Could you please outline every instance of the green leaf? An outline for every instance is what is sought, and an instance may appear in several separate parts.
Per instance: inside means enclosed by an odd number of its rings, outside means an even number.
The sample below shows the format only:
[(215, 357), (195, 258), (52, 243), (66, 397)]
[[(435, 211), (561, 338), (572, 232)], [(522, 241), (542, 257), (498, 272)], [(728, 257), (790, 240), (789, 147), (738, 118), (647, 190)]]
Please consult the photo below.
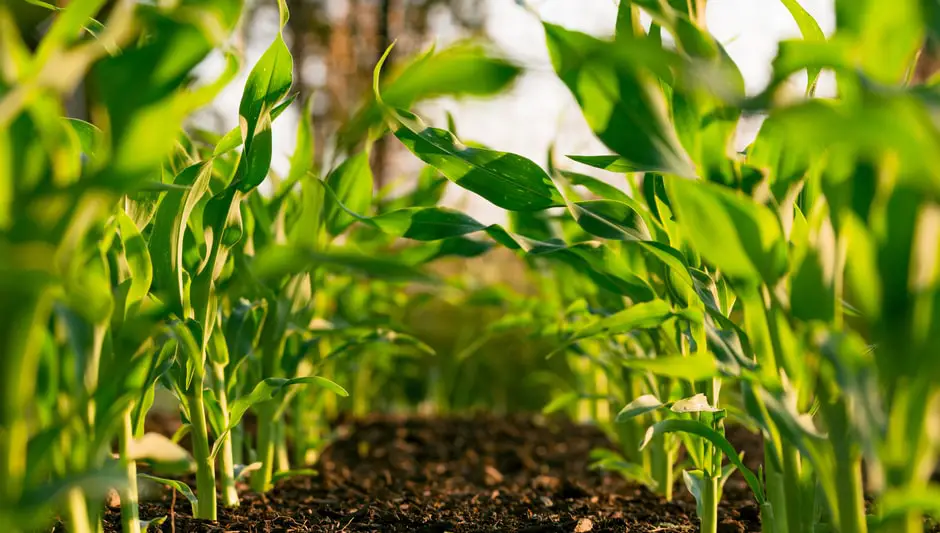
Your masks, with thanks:
[(693, 470), (683, 470), (682, 473), (684, 483), (687, 489), (696, 501), (697, 514), (701, 519), (705, 514), (706, 504), (707, 506), (706, 495), (708, 489), (706, 485), (712, 482), (707, 473), (699, 469)]
[(598, 39), (582, 33), (567, 30), (559, 26), (545, 23), (544, 27), (550, 54), (555, 71), (577, 100), (589, 125), (601, 141), (635, 167), (645, 171), (659, 171), (690, 177), (696, 173), (688, 155), (684, 151), (669, 120), (668, 106), (657, 77), (675, 61), (671, 53), (646, 41), (632, 41), (629, 47)]
[(704, 182), (673, 178), (667, 182), (668, 191), (676, 217), (684, 235), (703, 256), (728, 276), (751, 280), (762, 280), (770, 286), (786, 272), (786, 245), (778, 219), (771, 210), (722, 186)]
[(623, 423), (636, 417), (659, 409), (665, 405), (654, 395), (646, 394), (635, 399), (625, 406), (617, 415), (615, 421), (618, 423)]
[(819, 253), (815, 248), (808, 248), (792, 275), (790, 300), (792, 316), (800, 320), (807, 321), (817, 320), (827, 322), (834, 318), (835, 308), (835, 293), (831, 282), (826, 277)]
[(144, 462), (161, 474), (170, 475), (177, 475), (192, 472), (195, 468), (195, 463), (188, 451), (161, 434), (153, 433), (146, 433), (143, 437), (133, 440), (130, 444), (129, 454), (125, 459)]
[(561, 175), (573, 185), (579, 185), (585, 187), (587, 190), (603, 199), (619, 201), (630, 204), (632, 200), (629, 195), (618, 188), (594, 177), (570, 171), (560, 171)]
[(591, 451), (590, 457), (593, 461), (590, 466), (591, 469), (596, 469), (607, 470), (616, 472), (628, 480), (642, 484), (647, 487), (652, 489), (656, 489), (658, 484), (650, 475), (645, 468), (641, 465), (627, 461), (623, 456), (611, 450), (603, 449), (596, 449)]
[[(788, 10), (799, 28), (804, 40), (820, 42), (827, 40), (825, 34), (820, 27), (817, 22), (800, 4), (797, 0), (780, 0)], [(817, 67), (808, 69), (807, 74), (807, 94), (812, 95), (814, 91), (821, 69)]]
[(446, 208), (426, 207), (424, 208), (405, 208), (374, 217), (371, 222), (386, 233), (420, 241), (431, 241), (457, 237), (484, 230), (486, 226), (469, 216), (461, 212)]
[(641, 171), (643, 170), (621, 157), (616, 155), (587, 156), (583, 155), (568, 155), (567, 157), (577, 162), (596, 168), (618, 173), (629, 173)]
[(309, 468), (302, 468), (300, 469), (295, 469), (277, 472), (273, 474), (272, 479), (272, 483), (276, 483), (281, 480), (291, 477), (300, 476), (313, 476), (317, 475), (317, 471), (313, 469)]
[(94, 125), (82, 120), (73, 118), (64, 118), (63, 120), (69, 125), (78, 137), (83, 154), (84, 153), (91, 157), (95, 156), (102, 142), (102, 131)]
[(635, 358), (623, 360), (621, 364), (628, 368), (647, 371), (658, 376), (691, 381), (698, 381), (720, 376), (715, 359), (709, 353), (698, 353), (690, 356), (683, 356), (679, 355), (661, 356), (650, 358)]
[(878, 501), (878, 508), (880, 512), (877, 522), (886, 523), (893, 519), (903, 517), (912, 510), (933, 516), (940, 516), (940, 488), (934, 485), (925, 487), (888, 489)]
[(240, 465), (242, 464), (235, 465), (233, 469), (234, 473), (234, 479), (239, 480), (247, 477), (250, 473), (255, 471), (260, 470), (263, 465), (261, 462), (256, 462), (246, 465)]
[(690, 397), (681, 399), (674, 402), (670, 408), (674, 413), (689, 413), (712, 412), (718, 412), (722, 410), (710, 405), (707, 398), (704, 394), (700, 393)]
[(193, 516), (198, 516), (197, 510), (198, 508), (198, 499), (190, 487), (184, 482), (174, 480), (150, 475), (142, 473), (138, 473), (138, 478), (145, 479), (168, 486), (181, 494), (187, 499), (191, 506), (191, 511)]
[(652, 240), (651, 234), (643, 217), (630, 198), (628, 202), (613, 200), (592, 200), (573, 203), (569, 203), (569, 210), (579, 226), (590, 234), (610, 240), (645, 241)]
[(123, 490), (127, 483), (126, 472), (118, 462), (109, 460), (106, 465), (98, 469), (42, 482), (31, 487), (22, 494), (19, 501), (0, 500), (0, 524), (16, 526), (18, 528), (29, 528), (42, 529), (49, 518), (62, 508), (69, 493), (78, 488), (90, 501), (103, 500), (110, 490)]
[(563, 410), (576, 403), (580, 399), (580, 395), (576, 392), (567, 392), (556, 397), (542, 408), (542, 413), (547, 415)]
[(580, 340), (599, 335), (613, 335), (627, 333), (637, 329), (646, 329), (659, 327), (664, 322), (674, 316), (673, 312), (669, 304), (662, 300), (654, 300), (633, 305), (624, 310), (599, 320), (575, 333), (574, 340)]
[(252, 269), (257, 277), (264, 280), (277, 279), (283, 276), (309, 271), (319, 267), (327, 267), (342, 270), (351, 270), (384, 279), (427, 279), (427, 275), (416, 269), (413, 265), (390, 258), (372, 256), (346, 251), (327, 251), (319, 252), (305, 247), (289, 246), (269, 246), (259, 253), (252, 265)]
[(125, 313), (133, 306), (141, 302), (148, 293), (153, 279), (153, 268), (147, 244), (138, 230), (136, 225), (122, 209), (116, 215), (118, 221), (131, 283), (125, 301)]
[(239, 107), (240, 128), (242, 137), (245, 141), (246, 149), (250, 148), (252, 138), (263, 116), (269, 114), (274, 108), (287, 94), (292, 83), (293, 60), (289, 50), (280, 33), (252, 69), (248, 76)]
[(836, 20), (836, 35), (832, 38), (850, 42), (855, 50), (854, 55), (865, 73), (877, 81), (886, 84), (895, 84), (903, 79), (924, 37), (925, 30), (921, 14), (921, 4), (930, 4), (919, 0), (898, 0), (890, 2), (879, 0), (835, 0)]
[(399, 111), (395, 113), (397, 119), (396, 136), (409, 150), (426, 163), (436, 168), (451, 181), (464, 188), (479, 195), (499, 207), (512, 211), (536, 211), (563, 205), (563, 199), (546, 172), (530, 160), (515, 154), (468, 146), (462, 143), (448, 131), (425, 126), (416, 116), (404, 111)]
[(199, 163), (186, 168), (175, 178), (174, 183), (188, 188), (167, 191), (160, 203), (154, 218), (149, 245), (153, 266), (154, 282), (178, 317), (186, 316), (189, 305), (183, 257), (184, 238), (190, 216), (201, 198), (207, 191), (212, 172), (211, 163)]
[(341, 396), (348, 396), (348, 392), (337, 384), (325, 378), (318, 376), (287, 378), (266, 378), (256, 385), (250, 393), (235, 400), (230, 407), (230, 419), (228, 431), (236, 426), (250, 407), (258, 403), (274, 399), (289, 387), (299, 385), (317, 385)]
[[(486, 47), (474, 42), (462, 42), (440, 51), (432, 50), (419, 56), (408, 64), (391, 80), (384, 84), (382, 98), (388, 106), (406, 109), (423, 100), (445, 96), (485, 96), (499, 93), (515, 80), (522, 71), (518, 66), (507, 60), (494, 56)], [(358, 111), (352, 119), (342, 126), (338, 134), (340, 146), (353, 147), (363, 139), (369, 131), (383, 122), (383, 112), (379, 103), (372, 99)]]
[(699, 421), (679, 419), (668, 419), (655, 424), (648, 429), (640, 448), (644, 449), (654, 437), (667, 433), (680, 432), (691, 434), (704, 438), (720, 449), (727, 459), (739, 469), (753, 492), (758, 505), (763, 504), (765, 499), (761, 483), (751, 470), (746, 467), (738, 456), (736, 451), (723, 435)]
[[(373, 176), (369, 163), (369, 152), (363, 151), (346, 160), (327, 176), (325, 182), (335, 194), (335, 198), (344, 206), (356, 213), (363, 213), (368, 210), (372, 203), (373, 185)], [(334, 236), (338, 235), (356, 220), (334, 203), (326, 203), (324, 218), (328, 232)]]
[(249, 73), (239, 107), (239, 122), (241, 137), (244, 141), (245, 148), (239, 166), (240, 171), (239, 191), (246, 192), (258, 186), (265, 178), (270, 166), (272, 151), (272, 141), (271, 124), (274, 119), (272, 111), (287, 94), (292, 83), (293, 60), (280, 32), (276, 38)]

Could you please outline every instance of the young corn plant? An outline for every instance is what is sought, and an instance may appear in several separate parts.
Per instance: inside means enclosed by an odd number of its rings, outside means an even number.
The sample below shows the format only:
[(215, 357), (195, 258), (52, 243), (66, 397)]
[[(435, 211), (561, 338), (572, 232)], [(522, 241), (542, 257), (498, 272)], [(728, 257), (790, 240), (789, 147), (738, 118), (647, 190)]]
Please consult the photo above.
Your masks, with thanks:
[[(0, 405), (0, 471), (2, 478), (0, 522), (14, 530), (39, 526), (58, 510), (74, 531), (96, 530), (104, 488), (120, 488), (127, 530), (140, 530), (135, 514), (133, 463), (138, 459), (152, 459), (150, 450), (180, 450), (164, 443), (158, 446), (137, 441), (129, 423), (135, 410), (139, 421), (155, 377), (146, 370), (155, 366), (152, 325), (159, 323), (160, 313), (147, 310), (147, 256), (142, 251), (139, 229), (114, 209), (122, 196), (145, 189), (169, 151), (185, 116), (212, 98), (213, 86), (193, 91), (183, 82), (194, 66), (218, 44), (220, 34), (203, 32), (182, 21), (184, 14), (211, 20), (221, 33), (232, 27), (238, 18), (239, 3), (207, 2), (199, 6), (156, 8), (118, 1), (103, 24), (95, 20), (103, 1), (75, 1), (58, 13), (34, 52), (26, 47), (7, 6), (1, 7), (3, 69), (0, 84), (0, 150), (3, 154), (0, 236), (4, 325), (3, 374), (7, 382)], [(83, 80), (91, 84), (92, 123), (64, 118), (64, 101)], [(25, 407), (39, 390), (59, 405), (44, 413)], [(121, 460), (110, 460), (108, 447), (117, 436)], [(168, 57), (181, 46), (188, 50), (186, 57)], [(152, 70), (154, 64), (166, 63), (165, 68)]]

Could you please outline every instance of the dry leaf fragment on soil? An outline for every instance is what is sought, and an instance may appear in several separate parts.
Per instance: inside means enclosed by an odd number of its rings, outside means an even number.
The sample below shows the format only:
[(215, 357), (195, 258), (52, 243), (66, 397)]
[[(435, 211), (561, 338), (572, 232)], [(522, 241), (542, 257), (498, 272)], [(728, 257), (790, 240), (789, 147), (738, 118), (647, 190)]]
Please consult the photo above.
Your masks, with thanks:
[(593, 521), (588, 518), (581, 518), (577, 523), (573, 533), (585, 533), (589, 532), (593, 530)]

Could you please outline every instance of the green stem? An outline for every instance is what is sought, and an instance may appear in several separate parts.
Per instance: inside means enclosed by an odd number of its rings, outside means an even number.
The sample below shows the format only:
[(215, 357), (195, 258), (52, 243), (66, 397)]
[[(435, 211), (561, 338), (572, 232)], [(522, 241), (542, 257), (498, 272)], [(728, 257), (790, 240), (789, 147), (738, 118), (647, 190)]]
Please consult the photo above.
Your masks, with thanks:
[[(836, 483), (838, 495), (839, 519), (839, 533), (867, 533), (867, 524), (864, 509), (864, 498), (861, 472), (862, 462), (860, 454), (855, 453), (845, 457), (837, 457), (836, 464)], [(922, 521), (915, 530), (919, 532), (923, 530)], [(903, 531), (896, 529), (888, 528), (884, 531)]]
[(776, 465), (772, 458), (776, 453), (772, 445), (765, 440), (764, 446), (765, 452), (765, 481), (766, 499), (773, 509), (774, 523), (774, 529), (778, 532), (785, 532), (789, 533), (788, 520), (788, 510), (784, 477)]
[[(24, 486), (29, 431), (26, 411), (22, 406), (23, 399), (34, 397), (40, 350), (45, 323), (49, 314), (50, 300), (45, 293), (34, 293), (11, 282), (0, 289), (0, 352), (0, 436), (0, 502), (19, 502)], [(8, 279), (16, 279), (13, 273)]]
[(797, 449), (787, 442), (783, 442), (782, 447), (783, 472), (781, 473), (785, 492), (787, 520), (790, 533), (802, 533), (802, 506), (801, 502), (803, 494), (800, 478), (801, 466), (801, 460)]
[(707, 477), (702, 498), (700, 513), (700, 529), (701, 533), (717, 533), (718, 515), (718, 504), (721, 496), (721, 492), (719, 486), (719, 476), (714, 476), (706, 473)]
[[(223, 507), (231, 508), (239, 506), (239, 499), (235, 483), (233, 441), (231, 433), (220, 437), (222, 441), (219, 454), (220, 481)], [(223, 428), (228, 427), (230, 422), (229, 408), (225, 383), (223, 365), (213, 364), (213, 388), (220, 407)]]
[(669, 502), (673, 497), (674, 473), (674, 453), (666, 447), (665, 435), (658, 435), (654, 437), (650, 446), (651, 452), (652, 477), (657, 483), (657, 488), (656, 492)]
[(256, 412), (258, 416), (258, 426), (256, 452), (258, 461), (262, 463), (261, 468), (252, 473), (251, 486), (254, 491), (261, 493), (266, 492), (270, 489), (274, 471), (276, 430), (274, 419), (275, 405), (271, 402), (265, 402), (257, 405)]
[(193, 388), (190, 394), (189, 402), (191, 406), (191, 434), (193, 446), (193, 453), (197, 466), (196, 478), (199, 502), (197, 508), (197, 518), (215, 521), (217, 517), (217, 500), (215, 482), (215, 472), (214, 463), (211, 457), (203, 394), (204, 376), (197, 374), (194, 378)]
[(290, 461), (287, 443), (286, 425), (285, 421), (282, 419), (277, 421), (276, 426), (277, 433), (276, 446), (275, 451), (276, 449), (276, 466), (275, 471), (277, 472), (290, 470)]
[(245, 443), (244, 427), (240, 424), (230, 431), (231, 445), (233, 453), (233, 464), (247, 464), (244, 457)]
[(125, 533), (141, 533), (139, 517), (137, 475), (136, 462), (130, 455), (130, 448), (134, 438), (134, 433), (131, 415), (133, 410), (131, 405), (125, 411), (122, 417), (122, 422), (118, 445), (120, 458), (124, 465), (127, 481), (127, 487), (120, 496), (122, 528)]
[(83, 491), (79, 488), (73, 488), (68, 491), (66, 498), (67, 512), (70, 533), (92, 533), (94, 529), (91, 524), (86, 497)]

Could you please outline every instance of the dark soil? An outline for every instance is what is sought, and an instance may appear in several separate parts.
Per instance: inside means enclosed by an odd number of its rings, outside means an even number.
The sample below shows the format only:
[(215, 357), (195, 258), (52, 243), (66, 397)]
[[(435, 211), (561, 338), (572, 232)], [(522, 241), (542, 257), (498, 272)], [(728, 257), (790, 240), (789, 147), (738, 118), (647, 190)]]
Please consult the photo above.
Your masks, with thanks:
[[(377, 417), (339, 426), (339, 437), (324, 453), (318, 466), (319, 476), (284, 479), (266, 496), (244, 492), (240, 509), (219, 509), (219, 521), (215, 523), (192, 519), (187, 500), (177, 497), (173, 516), (162, 525), (163, 531), (188, 531), (445, 532), (524, 532), (531, 533), (568, 532), (697, 532), (694, 503), (683, 488), (677, 488), (677, 500), (669, 503), (613, 474), (589, 470), (589, 453), (593, 448), (612, 446), (598, 429), (556, 420), (544, 421), (526, 417), (499, 418), (487, 416), (468, 419), (432, 419)], [(737, 473), (725, 487), (719, 531), (725, 533), (759, 532), (758, 509)], [(169, 498), (160, 504), (141, 504), (141, 516), (145, 519), (168, 515)], [(118, 510), (108, 510), (105, 531), (120, 531)], [(746, 447), (757, 439), (731, 436)]]

